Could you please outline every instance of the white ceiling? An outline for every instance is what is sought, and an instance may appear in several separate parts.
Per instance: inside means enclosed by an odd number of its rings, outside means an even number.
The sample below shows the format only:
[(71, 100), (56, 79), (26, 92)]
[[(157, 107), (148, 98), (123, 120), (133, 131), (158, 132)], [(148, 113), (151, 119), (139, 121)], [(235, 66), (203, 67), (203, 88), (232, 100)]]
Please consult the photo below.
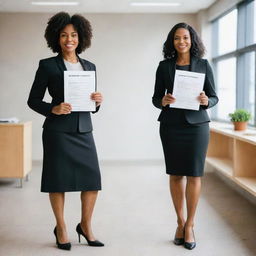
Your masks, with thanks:
[[(69, 12), (90, 13), (195, 13), (202, 9), (206, 8), (216, 1), (216, 0), (0, 0), (0, 12), (54, 12), (65, 11)], [(166, 3), (180, 3), (180, 5), (175, 7), (166, 7), (168, 6), (160, 7), (146, 7), (130, 6), (131, 2), (155, 2)], [(75, 6), (37, 6), (31, 4), (32, 1), (35, 2), (47, 1), (48, 2), (79, 2), (79, 5)]]

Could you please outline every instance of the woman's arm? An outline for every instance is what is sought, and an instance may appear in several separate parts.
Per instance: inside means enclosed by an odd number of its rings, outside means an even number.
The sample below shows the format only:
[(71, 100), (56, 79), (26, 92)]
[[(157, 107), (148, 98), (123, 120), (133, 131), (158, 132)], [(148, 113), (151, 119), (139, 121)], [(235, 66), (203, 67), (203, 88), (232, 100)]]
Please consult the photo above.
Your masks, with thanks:
[(29, 96), (27, 103), (30, 108), (39, 113), (45, 116), (49, 116), (51, 113), (54, 105), (50, 103), (44, 102), (43, 100), (47, 86), (48, 82), (48, 75), (45, 69), (44, 65), (42, 61), (41, 62), (40, 60), (38, 69), (36, 73), (35, 77)]
[(165, 93), (165, 87), (163, 77), (161, 64), (159, 62), (159, 65), (156, 72), (156, 77), (155, 82), (154, 93), (152, 98), (152, 102), (154, 106), (161, 109), (163, 108), (162, 103), (162, 98), (164, 97)]
[(211, 66), (210, 66), (208, 61), (206, 59), (206, 74), (204, 88), (205, 93), (208, 97), (208, 105), (206, 106), (201, 106), (206, 109), (214, 106), (218, 103), (219, 99), (218, 98), (215, 90), (215, 86), (213, 74)]
[(91, 94), (91, 99), (95, 101), (96, 105), (96, 110), (92, 112), (93, 114), (99, 111), (100, 106), (103, 100), (102, 94), (100, 92), (96, 92)]
[[(91, 112), (93, 113), (93, 114), (98, 112), (100, 108), (101, 104), (103, 100), (103, 98), (101, 94), (101, 93), (96, 92), (91, 95), (92, 100), (95, 100), (96, 104), (96, 110)], [(89, 64), (92, 65), (92, 68), (95, 72), (95, 79), (97, 85), (97, 77), (96, 68), (95, 64), (91, 63)]]

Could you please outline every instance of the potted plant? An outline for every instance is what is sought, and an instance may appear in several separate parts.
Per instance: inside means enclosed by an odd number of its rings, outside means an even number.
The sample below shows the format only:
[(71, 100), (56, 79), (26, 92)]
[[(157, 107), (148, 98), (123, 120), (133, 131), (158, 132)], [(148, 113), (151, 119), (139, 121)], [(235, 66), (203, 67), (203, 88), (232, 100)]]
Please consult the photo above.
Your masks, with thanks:
[(244, 109), (237, 109), (234, 113), (230, 113), (229, 115), (234, 125), (234, 130), (239, 131), (246, 130), (247, 126), (247, 122), (251, 119), (251, 113)]

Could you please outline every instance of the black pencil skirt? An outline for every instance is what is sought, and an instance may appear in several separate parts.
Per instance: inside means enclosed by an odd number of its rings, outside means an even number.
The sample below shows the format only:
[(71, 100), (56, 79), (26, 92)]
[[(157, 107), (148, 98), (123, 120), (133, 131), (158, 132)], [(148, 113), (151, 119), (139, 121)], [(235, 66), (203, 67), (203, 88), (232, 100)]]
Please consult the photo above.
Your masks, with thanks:
[(43, 162), (43, 167), (41, 185), (41, 192), (57, 192), (80, 191), (90, 191), (101, 190), (101, 178), (97, 155), (96, 149), (92, 133), (69, 133), (43, 129), (43, 149), (44, 153)]
[(166, 173), (170, 175), (189, 176), (203, 176), (205, 160), (208, 146), (209, 138), (209, 122), (205, 123), (196, 125), (192, 125), (187, 123), (181, 124), (173, 124), (160, 122), (160, 135), (164, 153), (166, 168)]

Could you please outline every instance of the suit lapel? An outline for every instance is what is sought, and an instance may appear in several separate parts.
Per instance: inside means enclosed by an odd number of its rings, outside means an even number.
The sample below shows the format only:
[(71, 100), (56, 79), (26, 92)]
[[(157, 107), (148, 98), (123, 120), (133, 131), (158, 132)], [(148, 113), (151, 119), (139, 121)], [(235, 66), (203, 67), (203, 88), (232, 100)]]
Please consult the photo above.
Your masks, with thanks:
[(168, 67), (169, 76), (170, 80), (171, 93), (172, 93), (174, 81), (176, 66), (176, 59), (170, 59)]
[(62, 73), (67, 70), (62, 57), (61, 54), (58, 54), (56, 57), (56, 62), (58, 67), (61, 72)]
[(87, 65), (85, 61), (78, 56), (78, 59), (84, 70), (84, 71), (88, 71), (91, 70), (89, 65)]
[(190, 63), (190, 71), (195, 72), (199, 72), (197, 71), (198, 67), (197, 62), (198, 62), (198, 58), (191, 56)]

